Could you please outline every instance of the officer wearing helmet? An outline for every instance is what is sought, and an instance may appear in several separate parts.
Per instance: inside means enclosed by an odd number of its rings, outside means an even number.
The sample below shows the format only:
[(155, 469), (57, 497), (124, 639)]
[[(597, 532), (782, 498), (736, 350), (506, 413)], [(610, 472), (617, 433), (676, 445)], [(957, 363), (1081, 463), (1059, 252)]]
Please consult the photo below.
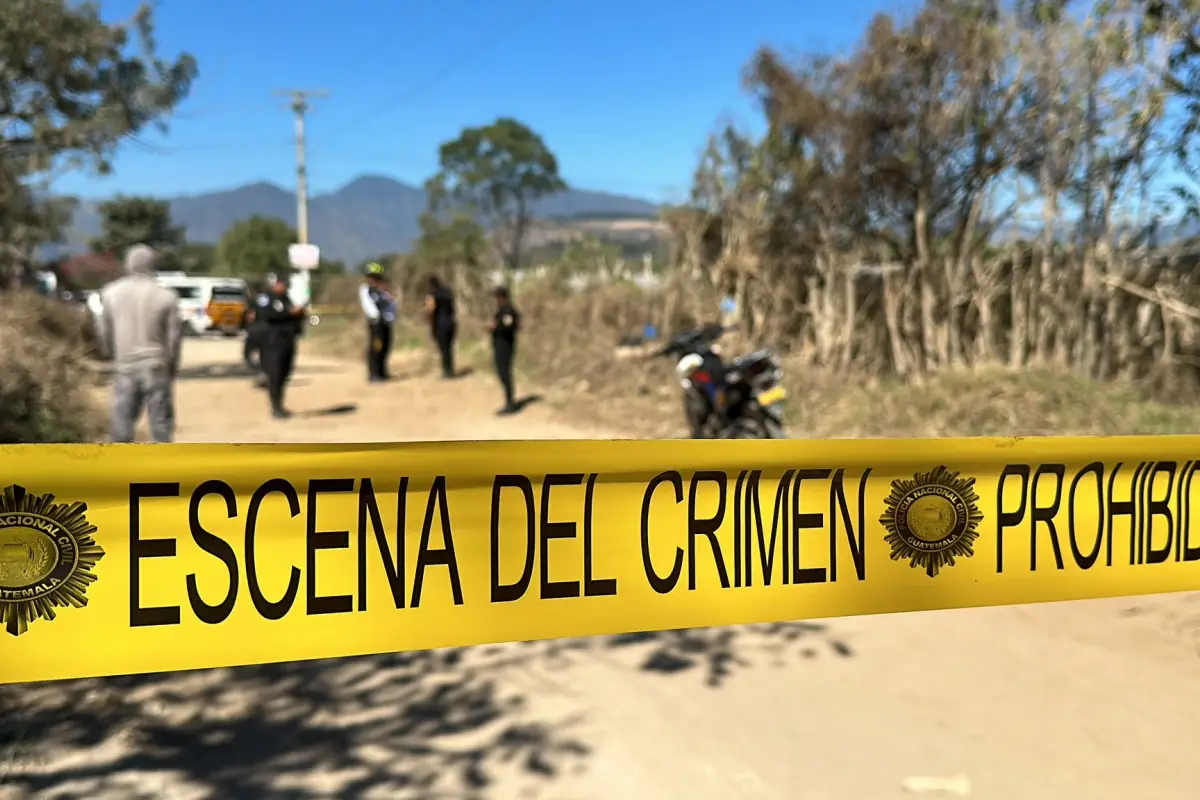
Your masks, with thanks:
[(364, 268), (364, 278), (359, 291), (359, 301), (367, 321), (368, 333), (367, 362), (369, 382), (379, 382), (388, 380), (387, 363), (393, 337), (393, 328), (396, 318), (396, 302), (389, 291), (384, 268), (378, 262), (370, 262)]

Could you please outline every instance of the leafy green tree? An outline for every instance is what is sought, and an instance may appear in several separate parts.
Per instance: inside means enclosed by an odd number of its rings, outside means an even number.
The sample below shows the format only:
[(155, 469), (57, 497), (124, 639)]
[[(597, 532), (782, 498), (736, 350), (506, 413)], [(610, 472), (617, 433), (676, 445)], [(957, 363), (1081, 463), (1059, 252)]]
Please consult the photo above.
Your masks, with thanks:
[(1166, 87), (1173, 102), (1175, 127), (1167, 138), (1174, 150), (1179, 181), (1173, 188), (1173, 194), (1188, 218), (1194, 219), (1200, 217), (1200, 139), (1200, 69), (1200, 3), (1196, 0), (1141, 0), (1143, 35), (1157, 35), (1168, 44)]
[(78, 204), (77, 199), (63, 196), (51, 197), (42, 192), (37, 192), (12, 174), (0, 153), (0, 280), (0, 292), (7, 287), (8, 280), (29, 278), (35, 261), (34, 253), (40, 245), (63, 243), (66, 239), (66, 233)]
[(504, 240), (501, 249), (505, 265), (511, 270), (520, 267), (524, 241), (532, 216), (532, 204), (539, 199), (568, 188), (559, 174), (557, 160), (540, 135), (519, 121), (511, 118), (499, 118), (488, 126), (465, 128), (457, 138), (442, 145), (439, 151), (439, 172), (428, 185), (431, 212), (439, 213), (449, 206), (467, 210), (482, 217), (487, 225)]
[(461, 266), (473, 272), (485, 264), (488, 242), (486, 233), (480, 224), (465, 213), (457, 213), (448, 220), (444, 220), (432, 213), (426, 213), (419, 219), (421, 233), (413, 252), (414, 260), (424, 268), (442, 271)]
[(432, 212), (428, 212), (420, 218), (421, 234), (407, 263), (422, 274), (435, 273), (450, 281), (459, 295), (459, 301), (474, 314), (486, 308), (478, 302), (489, 280), (486, 268), (492, 248), (487, 233), (479, 223), (467, 213), (459, 212), (445, 219)]
[[(286, 274), (292, 271), (287, 250), (298, 238), (295, 229), (281, 219), (256, 215), (236, 223), (224, 234), (216, 249), (215, 272), (253, 282), (260, 281), (267, 273)], [(317, 268), (311, 273), (311, 288), (313, 296), (317, 296), (329, 277), (346, 273), (344, 262), (322, 258)]]
[(297, 234), (294, 228), (281, 219), (256, 215), (234, 224), (222, 237), (217, 247), (217, 260), (222, 273), (251, 280), (259, 280), (268, 273), (287, 273), (290, 269), (288, 247), (297, 241)]
[(29, 270), (35, 248), (42, 244), (62, 240), (63, 228), (71, 221), (72, 201), (50, 196), (46, 188), (56, 171), (87, 168), (106, 175), (111, 169), (111, 158), (119, 142), (151, 126), (165, 129), (165, 118), (188, 93), (197, 72), (195, 59), (185, 54), (168, 63), (155, 54), (151, 6), (141, 5), (130, 20), (111, 24), (101, 17), (99, 3), (68, 0), (8, 0), (0, 21), (0, 163), (0, 271)]
[(217, 249), (216, 244), (185, 242), (174, 252), (172, 261), (177, 268), (191, 275), (212, 275), (217, 273)]
[(128, 248), (141, 242), (159, 250), (172, 251), (184, 244), (185, 230), (173, 224), (169, 202), (152, 198), (120, 195), (99, 205), (98, 210), (102, 217), (102, 233), (90, 242), (92, 252), (98, 254), (108, 254), (121, 257)]

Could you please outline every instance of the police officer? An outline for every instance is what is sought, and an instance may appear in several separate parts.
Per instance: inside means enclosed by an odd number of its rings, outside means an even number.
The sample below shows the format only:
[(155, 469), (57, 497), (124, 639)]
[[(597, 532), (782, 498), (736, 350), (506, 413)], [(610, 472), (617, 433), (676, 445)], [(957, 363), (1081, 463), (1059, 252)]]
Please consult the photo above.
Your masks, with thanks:
[(375, 382), (388, 380), (387, 363), (393, 337), (393, 327), (396, 317), (396, 304), (388, 290), (384, 269), (379, 263), (371, 262), (365, 266), (365, 276), (359, 291), (359, 301), (367, 320), (368, 332), (367, 363), (369, 381)]
[(457, 331), (457, 323), (455, 301), (452, 291), (436, 275), (429, 275), (426, 281), (427, 287), (425, 306), (431, 326), (431, 332), (439, 350), (444, 378), (454, 378), (456, 374), (454, 366), (454, 343)]
[(267, 385), (273, 417), (284, 418), (292, 416), (283, 406), (284, 389), (293, 369), (296, 350), (296, 340), (300, 332), (305, 309), (292, 303), (287, 293), (288, 284), (282, 275), (277, 275), (263, 305), (256, 307), (256, 318), (263, 324), (260, 355), (260, 361), (267, 380)]
[(516, 348), (516, 340), (520, 325), (520, 314), (512, 304), (509, 290), (502, 286), (496, 288), (493, 293), (496, 301), (496, 313), (489, 327), (491, 334), (495, 369), (504, 391), (506, 405), (497, 413), (504, 415), (516, 413), (519, 409), (514, 397), (513, 364)]

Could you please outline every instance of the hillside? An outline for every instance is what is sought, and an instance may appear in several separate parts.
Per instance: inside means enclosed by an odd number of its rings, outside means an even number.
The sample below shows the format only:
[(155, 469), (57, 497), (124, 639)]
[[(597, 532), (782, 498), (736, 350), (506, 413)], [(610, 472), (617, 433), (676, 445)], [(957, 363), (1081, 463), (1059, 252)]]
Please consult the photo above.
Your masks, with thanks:
[[(310, 198), (310, 237), (329, 258), (355, 263), (376, 254), (407, 250), (419, 235), (418, 219), (427, 206), (424, 190), (384, 176), (362, 176), (333, 192)], [(237, 221), (256, 214), (279, 217), (295, 225), (295, 193), (269, 183), (256, 183), (221, 192), (169, 198), (175, 222), (185, 226), (191, 241), (214, 243)], [(540, 219), (650, 219), (657, 216), (657, 205), (637, 198), (584, 190), (570, 190), (541, 200), (534, 209)], [(93, 202), (80, 205), (65, 250), (78, 251), (99, 231), (100, 221)]]

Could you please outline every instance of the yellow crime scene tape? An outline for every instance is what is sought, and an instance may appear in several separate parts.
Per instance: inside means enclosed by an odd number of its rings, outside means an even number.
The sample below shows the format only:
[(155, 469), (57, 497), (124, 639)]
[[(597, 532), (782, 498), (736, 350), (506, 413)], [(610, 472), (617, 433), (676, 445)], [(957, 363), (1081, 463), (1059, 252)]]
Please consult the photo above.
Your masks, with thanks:
[(41, 445), (0, 447), (6, 479), (0, 500), (0, 683), (288, 661), (508, 641), (745, 623), (1092, 598), (1200, 589), (1200, 533), (1191, 534), (1191, 496), (1200, 489), (1200, 436), (1181, 437), (811, 441), (579, 441), (326, 445)]

